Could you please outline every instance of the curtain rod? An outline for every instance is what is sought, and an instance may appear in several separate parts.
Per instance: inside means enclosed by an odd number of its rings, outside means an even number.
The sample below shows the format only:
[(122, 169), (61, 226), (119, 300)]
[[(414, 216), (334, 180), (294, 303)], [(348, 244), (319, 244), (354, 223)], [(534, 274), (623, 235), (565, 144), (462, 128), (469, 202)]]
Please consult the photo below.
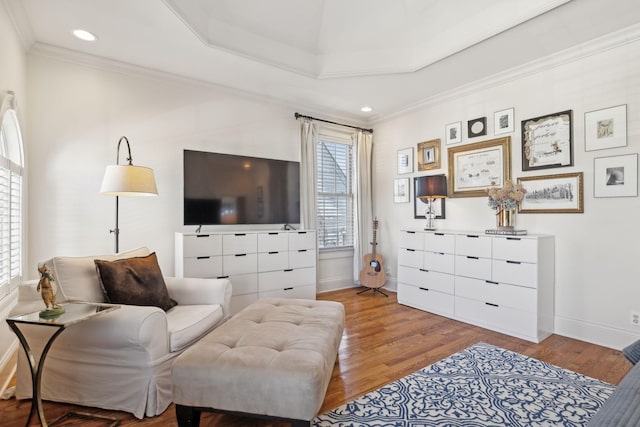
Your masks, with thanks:
[(373, 129), (367, 129), (355, 126), (344, 124), (339, 123), (322, 119), (315, 118), (310, 116), (302, 115), (296, 112), (295, 115), (296, 120), (299, 118), (304, 118), (308, 119), (327, 123), (342, 126), (373, 133)]

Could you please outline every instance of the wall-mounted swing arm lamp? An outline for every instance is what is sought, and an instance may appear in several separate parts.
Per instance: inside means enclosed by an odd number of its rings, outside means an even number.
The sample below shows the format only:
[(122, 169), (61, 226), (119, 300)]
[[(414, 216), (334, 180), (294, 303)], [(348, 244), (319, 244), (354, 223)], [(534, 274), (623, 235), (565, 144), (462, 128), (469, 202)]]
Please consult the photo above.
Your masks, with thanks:
[(433, 220), (435, 215), (433, 209), (433, 203), (435, 199), (447, 197), (447, 184), (445, 175), (431, 175), (419, 177), (417, 181), (416, 196), (418, 198), (428, 200), (428, 207), (426, 211), (427, 225), (425, 230), (434, 230)]
[[(103, 179), (100, 191), (102, 194), (111, 195), (116, 197), (116, 207), (115, 228), (109, 231), (115, 235), (115, 252), (119, 253), (119, 196), (135, 197), (144, 196), (156, 196), (158, 193), (153, 170), (146, 167), (133, 165), (130, 145), (128, 140), (124, 135), (118, 140), (116, 164), (107, 166)], [(127, 165), (119, 165), (119, 156), (120, 146), (123, 141), (126, 142), (128, 152)]]

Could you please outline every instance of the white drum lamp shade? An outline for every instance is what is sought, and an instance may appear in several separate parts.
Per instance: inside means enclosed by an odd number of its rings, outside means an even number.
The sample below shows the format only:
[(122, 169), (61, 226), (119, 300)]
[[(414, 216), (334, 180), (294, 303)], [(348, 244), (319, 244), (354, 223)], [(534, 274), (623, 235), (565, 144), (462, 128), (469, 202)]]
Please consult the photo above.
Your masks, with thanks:
[(152, 168), (130, 165), (108, 165), (106, 169), (103, 179), (100, 191), (102, 194), (116, 196), (154, 196), (158, 194), (156, 183)]

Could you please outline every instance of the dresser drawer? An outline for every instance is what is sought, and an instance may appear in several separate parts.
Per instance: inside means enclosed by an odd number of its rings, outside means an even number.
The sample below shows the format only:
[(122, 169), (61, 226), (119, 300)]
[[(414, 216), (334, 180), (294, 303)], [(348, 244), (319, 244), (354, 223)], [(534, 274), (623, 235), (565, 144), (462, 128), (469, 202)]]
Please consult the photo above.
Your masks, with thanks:
[(209, 257), (191, 258), (185, 258), (183, 262), (184, 268), (183, 275), (184, 277), (207, 278), (215, 278), (223, 274), (222, 260), (222, 256), (207, 256)]
[(537, 342), (537, 319), (535, 313), (518, 310), (504, 306), (495, 306), (479, 301), (457, 296), (455, 298), (455, 313), (456, 319), (501, 332), (529, 339)]
[(458, 275), (475, 278), (486, 280), (492, 280), (491, 269), (491, 260), (487, 258), (482, 258), (458, 255), (455, 259), (455, 274)]
[(537, 239), (513, 237), (493, 237), (493, 259), (509, 260), (534, 263), (537, 263), (537, 252), (538, 244)]
[(274, 252), (258, 253), (258, 272), (279, 270), (283, 270), (289, 268), (289, 251), (282, 251), (280, 252)]
[(212, 235), (205, 234), (201, 235), (183, 235), (183, 257), (188, 258), (193, 257), (222, 255), (222, 236), (218, 235)]
[(454, 273), (454, 263), (455, 259), (454, 255), (446, 253), (424, 252), (424, 261), (423, 268), (427, 270), (440, 272), (452, 274)]
[(398, 282), (412, 285), (416, 287), (421, 287), (450, 294), (454, 294), (454, 275), (432, 271), (423, 270), (402, 266), (400, 266), (398, 270)]
[(495, 281), (524, 286), (531, 288), (536, 288), (537, 284), (537, 264), (526, 263), (522, 262), (513, 261), (495, 260), (494, 258), (492, 265), (492, 280)]
[(289, 246), (289, 238), (288, 233), (272, 232), (266, 233), (258, 233), (257, 238), (257, 252), (283, 252), (288, 250)]
[(289, 250), (310, 249), (316, 249), (316, 235), (315, 231), (295, 231), (289, 233)]
[(458, 276), (455, 280), (455, 287), (456, 295), (485, 303), (487, 302), (495, 305), (509, 307), (519, 310), (535, 313), (537, 310), (537, 294), (535, 289), (528, 288), (500, 283)]
[(234, 234), (227, 234), (223, 235), (223, 254), (226, 255), (253, 253), (257, 253), (257, 235), (254, 233), (236, 233)]
[(283, 289), (291, 287), (295, 287), (309, 285), (315, 285), (316, 281), (316, 268), (301, 268), (299, 269), (291, 269), (276, 271), (258, 273), (258, 286), (259, 292), (263, 292), (278, 289)]
[(424, 250), (424, 235), (425, 233), (405, 230), (400, 232), (399, 241), (399, 248), (406, 248), (418, 250)]
[(454, 253), (455, 243), (455, 237), (453, 234), (449, 234), (434, 232), (430, 233), (425, 233), (425, 250), (436, 252), (447, 253), (451, 254)]
[(316, 299), (316, 291), (314, 285), (305, 285), (307, 286), (291, 287), (266, 291), (259, 291), (259, 298), (269, 298), (273, 297), (278, 298), (289, 298), (312, 299)]
[(232, 295), (239, 295), (252, 293), (256, 293), (258, 290), (258, 282), (257, 273), (250, 273), (246, 274), (237, 274), (226, 276), (231, 281), (232, 287)]
[(454, 296), (452, 295), (425, 288), (421, 288), (402, 283), (398, 283), (398, 301), (399, 303), (448, 317), (453, 317), (454, 313)]
[(455, 235), (455, 251), (457, 255), (464, 255), (480, 257), (491, 258), (491, 254), (492, 238), (487, 236), (472, 234)]
[(223, 256), (223, 263), (224, 267), (223, 272), (224, 275), (230, 275), (248, 273), (253, 273), (257, 271), (257, 253), (248, 253), (250, 254), (227, 255)]
[(241, 310), (251, 304), (258, 300), (258, 296), (257, 292), (252, 294), (232, 295), (230, 305), (231, 309), (230, 310), (232, 315), (234, 315)]
[(424, 253), (418, 250), (405, 248), (400, 248), (398, 254), (398, 261), (399, 265), (408, 266), (410, 267), (421, 268), (423, 267), (424, 257)]
[(289, 268), (295, 268), (312, 267), (316, 265), (316, 253), (315, 249), (300, 249), (298, 250), (291, 250), (289, 253)]

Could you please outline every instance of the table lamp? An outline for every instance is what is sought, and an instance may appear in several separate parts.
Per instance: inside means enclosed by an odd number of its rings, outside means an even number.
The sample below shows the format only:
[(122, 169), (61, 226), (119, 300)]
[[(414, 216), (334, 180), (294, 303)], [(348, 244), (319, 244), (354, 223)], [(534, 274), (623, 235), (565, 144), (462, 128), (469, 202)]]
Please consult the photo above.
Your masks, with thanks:
[(425, 230), (434, 230), (433, 219), (434, 219), (433, 204), (434, 200), (440, 198), (447, 198), (447, 186), (446, 177), (443, 173), (442, 175), (436, 175), (422, 176), (417, 178), (416, 197), (420, 199), (428, 199), (428, 207), (426, 212), (427, 224)]

